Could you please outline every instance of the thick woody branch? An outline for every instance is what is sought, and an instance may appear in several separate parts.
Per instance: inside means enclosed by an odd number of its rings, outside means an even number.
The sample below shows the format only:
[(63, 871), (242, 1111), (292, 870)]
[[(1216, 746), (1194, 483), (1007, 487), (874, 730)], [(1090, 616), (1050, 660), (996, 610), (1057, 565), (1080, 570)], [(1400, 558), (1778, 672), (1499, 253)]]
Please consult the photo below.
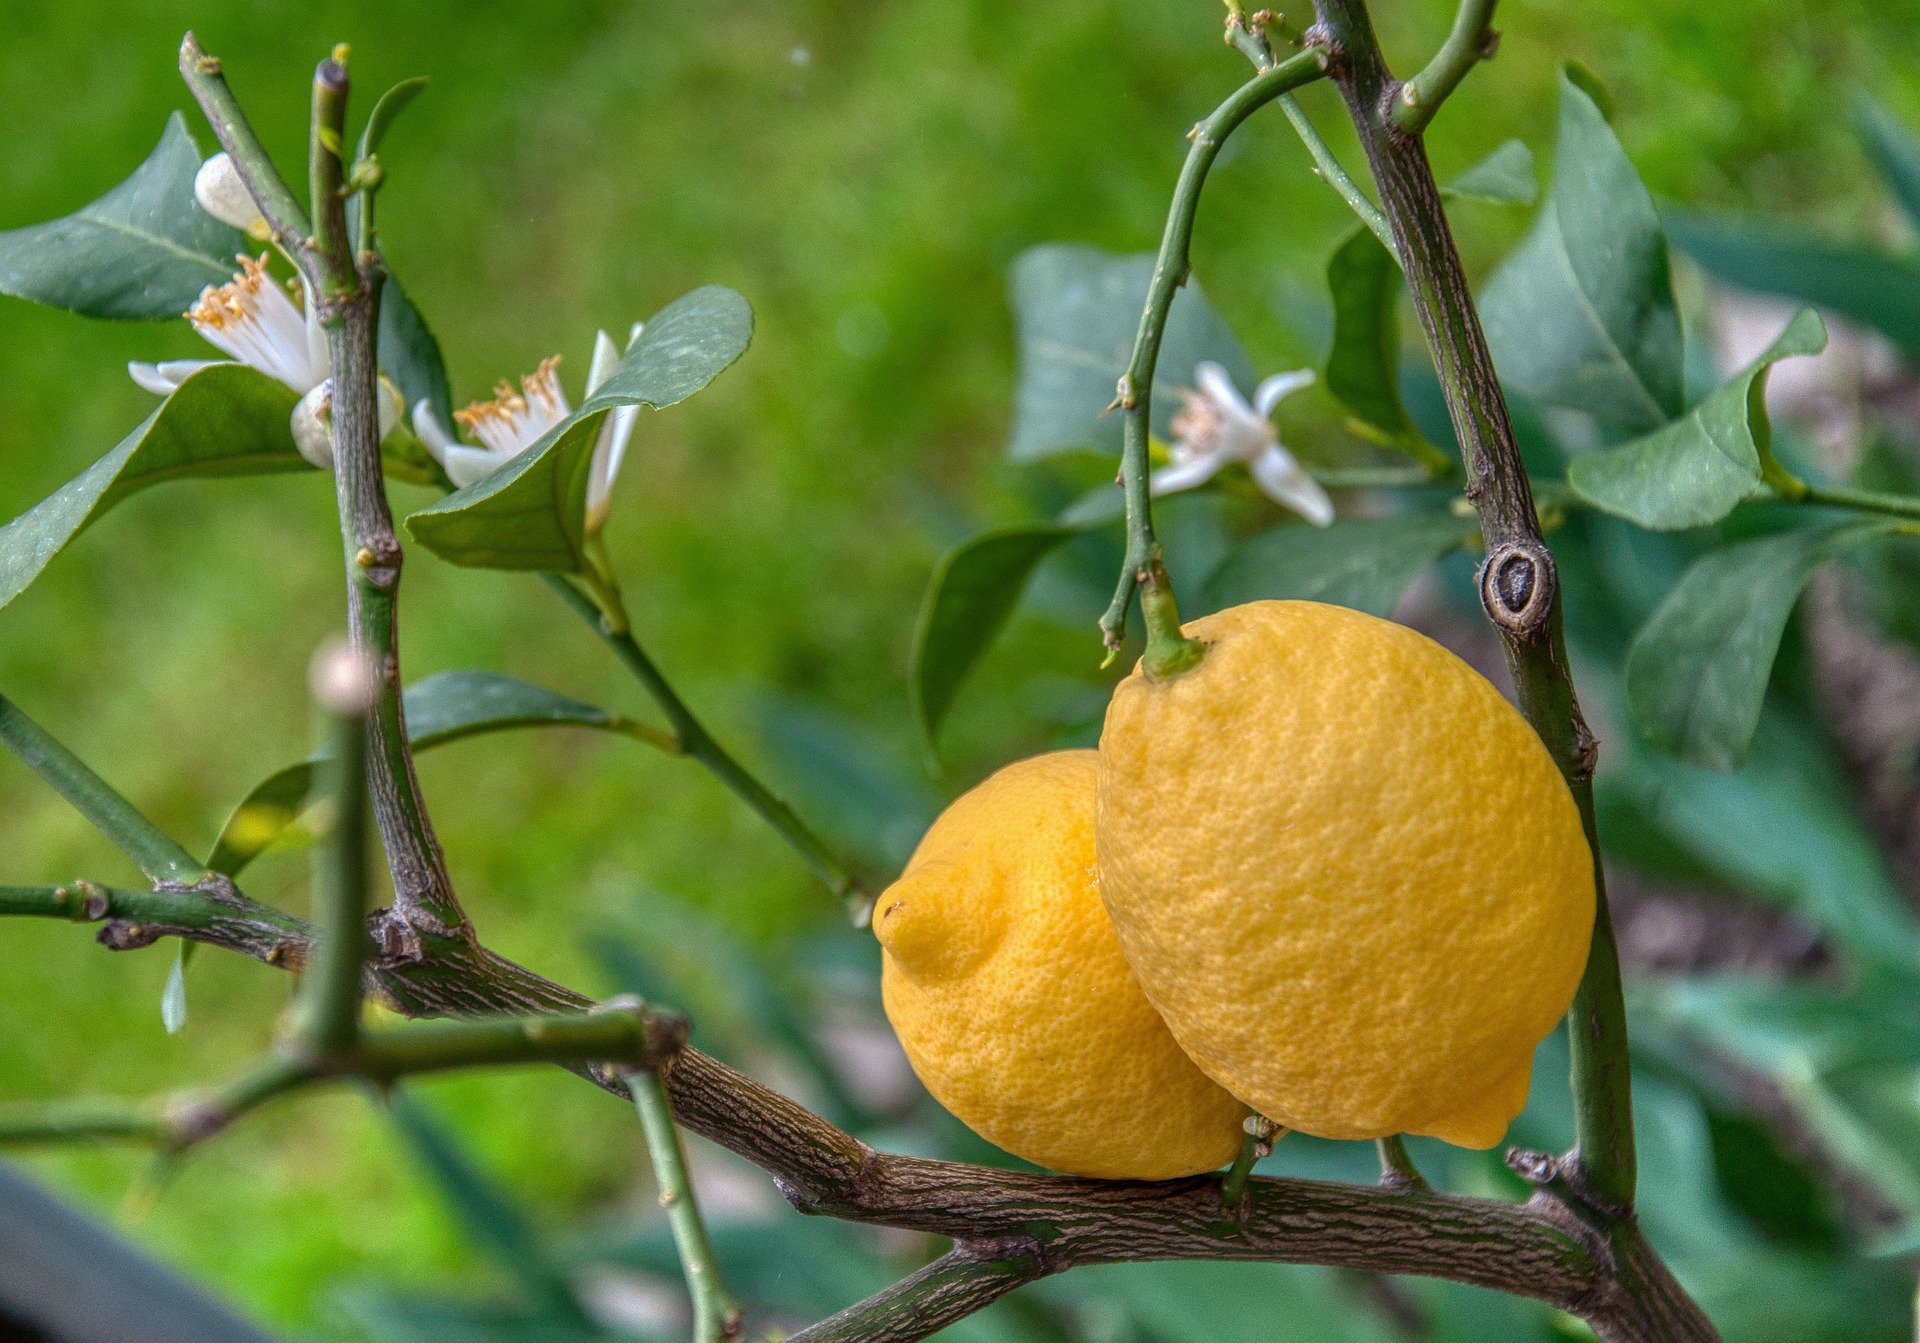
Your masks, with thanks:
[(976, 1313), (1011, 1291), (1051, 1272), (1031, 1241), (961, 1242), (944, 1256), (888, 1288), (791, 1336), (789, 1343), (909, 1343)]

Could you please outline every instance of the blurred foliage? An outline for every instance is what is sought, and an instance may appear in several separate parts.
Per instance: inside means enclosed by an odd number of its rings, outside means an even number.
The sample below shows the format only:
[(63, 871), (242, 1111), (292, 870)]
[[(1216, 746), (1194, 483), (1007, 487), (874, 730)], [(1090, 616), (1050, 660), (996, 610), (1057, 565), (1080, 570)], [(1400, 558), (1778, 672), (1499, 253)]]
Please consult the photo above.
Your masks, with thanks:
[[(639, 630), (708, 722), (884, 880), (942, 799), (1015, 753), (1092, 738), (1105, 697), (1092, 629), (1119, 555), (1110, 534), (1071, 539), (1041, 566), (1005, 636), (954, 699), (932, 778), (906, 691), (915, 614), (937, 556), (982, 528), (1050, 519), (1103, 475), (1097, 460), (1007, 465), (1016, 348), (1005, 283), (1014, 256), (1044, 240), (1136, 253), (1156, 241), (1186, 128), (1242, 76), (1203, 0), (755, 5), (159, 4), (77, 4), (10, 16), (0, 101), (16, 124), (0, 177), (5, 228), (61, 216), (126, 176), (185, 97), (172, 54), (189, 25), (225, 67), (283, 165), (299, 161), (312, 60), (344, 38), (363, 92), (415, 74), (434, 81), (384, 144), (383, 244), (445, 349), (458, 404), (559, 350), (577, 387), (595, 327), (615, 329), (705, 282), (739, 289), (758, 317), (748, 356), (694, 403), (642, 421), (609, 535)], [(1920, 1191), (1911, 1041), (1912, 927), (1789, 665), (1781, 669), (1742, 773), (1697, 771), (1632, 744), (1616, 685), (1627, 643), (1698, 554), (1787, 524), (1747, 505), (1707, 530), (1655, 537), (1591, 514), (1559, 533), (1573, 646), (1607, 753), (1602, 802), (1620, 861), (1792, 908), (1877, 971), (1864, 985), (1649, 984), (1634, 996), (1646, 1228), (1732, 1339), (1900, 1338)], [(630, 1112), (551, 1069), (430, 1084), (400, 1127), (351, 1092), (279, 1106), (193, 1157), (135, 1233), (273, 1323), (351, 1338), (564, 1337), (582, 1327), (529, 1272), (560, 1274), (606, 1317), (671, 1279)], [(421, 761), (459, 887), (492, 946), (587, 990), (637, 989), (692, 1010), (700, 1043), (891, 1147), (993, 1159), (922, 1095), (865, 1093), (840, 1060), (873, 1043), (877, 954), (774, 838), (697, 768), (592, 733), (552, 730), (450, 744)], [(200, 852), (249, 785), (310, 747), (303, 666), (342, 610), (331, 493), (319, 475), (170, 486), (128, 500), (4, 613), (0, 685)], [(1429, 135), (1444, 180), (1517, 135), (1550, 164), (1560, 61), (1577, 58), (1611, 86), (1615, 128), (1655, 199), (1782, 217), (1838, 246), (1895, 255), (1909, 235), (1871, 166), (1897, 140), (1859, 141), (1836, 91), (1867, 89), (1907, 127), (1920, 123), (1920, 3), (1586, 6), (1509, 0), (1499, 61), (1471, 77)], [(191, 965), (191, 1025), (168, 1038), (157, 1010), (171, 949), (107, 956), (66, 925), (0, 927), (0, 1097), (143, 1091), (216, 1074), (260, 1047), (288, 986), (279, 973), (211, 952)], [(1269, 1267), (1141, 1264), (1044, 1282), (957, 1330), (976, 1340), (1392, 1339), (1418, 1319), (1439, 1339), (1579, 1337), (1549, 1311), (1462, 1288)], [(1350, 221), (1276, 115), (1236, 136), (1208, 188), (1194, 268), (1259, 371), (1320, 363), (1334, 328), (1322, 267)], [(122, 363), (203, 354), (187, 326), (112, 325), (8, 302), (1, 310), (0, 517), (18, 514), (98, 458), (153, 408)], [(454, 570), (413, 547), (403, 621), (408, 676), (488, 667), (639, 717), (636, 689), (532, 577)], [(701, 1151), (715, 1184), (743, 1191), (717, 1236), (743, 1294), (792, 1324), (854, 1299), (932, 1248), (781, 1212), (766, 1181)], [(125, 863), (22, 771), (0, 760), (0, 842), (9, 880), (127, 879)], [(1883, 1175), (1896, 1225), (1867, 1245), (1805, 1153), (1757, 1119), (1749, 1096), (1693, 1065), (1705, 1042), (1767, 1079), (1826, 1148)], [(1162, 528), (1183, 602), (1265, 511), (1231, 487), (1166, 506)], [(1321, 389), (1284, 408), (1286, 441), (1321, 463), (1372, 460)], [(140, 1158), (99, 1150), (35, 1157), (37, 1172), (112, 1208)], [(1568, 1141), (1564, 1049), (1548, 1041), (1515, 1143), (1554, 1148)], [(1526, 211), (1463, 200), (1453, 210), (1476, 279), (1522, 236)], [(1416, 1158), (1450, 1188), (1513, 1195), (1518, 1185), (1492, 1157), (1418, 1143)], [(1370, 1180), (1366, 1147), (1288, 1138), (1270, 1169)], [(1388, 53), (1404, 66), (1439, 41), (1450, 5), (1381, 6)], [(301, 908), (304, 860), (272, 851), (249, 874), (254, 894)], [(1451, 442), (1418, 366), (1401, 391), (1420, 434)], [(1556, 478), (1565, 446), (1523, 405), (1530, 466)], [(1330, 89), (1301, 97), (1350, 166), (1359, 161)], [(1445, 599), (1471, 614), (1468, 559), (1437, 568)], [(396, 486), (405, 512), (434, 496)]]

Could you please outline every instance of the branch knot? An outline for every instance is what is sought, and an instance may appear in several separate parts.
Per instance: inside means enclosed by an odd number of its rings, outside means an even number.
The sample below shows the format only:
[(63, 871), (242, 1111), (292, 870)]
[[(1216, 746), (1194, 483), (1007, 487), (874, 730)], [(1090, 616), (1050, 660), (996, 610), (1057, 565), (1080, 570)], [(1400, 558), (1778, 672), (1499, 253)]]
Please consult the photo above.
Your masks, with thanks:
[(1477, 576), (1482, 604), (1489, 618), (1503, 629), (1520, 636), (1530, 636), (1543, 630), (1557, 593), (1557, 572), (1554, 560), (1543, 543), (1529, 539), (1498, 543), (1490, 548)]

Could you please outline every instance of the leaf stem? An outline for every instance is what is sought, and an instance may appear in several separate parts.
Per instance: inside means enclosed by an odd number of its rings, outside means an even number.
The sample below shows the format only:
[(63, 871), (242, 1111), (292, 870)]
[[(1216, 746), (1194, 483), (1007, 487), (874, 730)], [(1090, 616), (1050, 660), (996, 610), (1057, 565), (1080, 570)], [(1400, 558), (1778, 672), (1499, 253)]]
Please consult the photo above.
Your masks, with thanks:
[(1835, 506), (1911, 519), (1920, 519), (1920, 498), (1872, 491), (1805, 484), (1791, 501), (1815, 505)]
[(685, 1280), (694, 1306), (694, 1343), (719, 1343), (739, 1337), (742, 1327), (742, 1310), (725, 1288), (697, 1206), (695, 1192), (687, 1170), (683, 1145), (666, 1093), (655, 1072), (643, 1071), (625, 1074), (623, 1078), (633, 1098), (642, 1126), (658, 1184), (660, 1204), (667, 1212)]
[(155, 883), (170, 886), (194, 886), (208, 879), (208, 869), (148, 819), (65, 746), (27, 716), (11, 701), (0, 695), (0, 740), (124, 853)]
[(1419, 73), (1402, 85), (1393, 107), (1393, 118), (1400, 128), (1410, 134), (1419, 134), (1438, 111), (1442, 104), (1479, 60), (1491, 59), (1498, 44), (1498, 35), (1490, 26), (1497, 0), (1462, 0), (1449, 34), (1438, 53)]
[(1125, 413), (1121, 473), (1126, 499), (1127, 534), (1126, 553), (1114, 598), (1099, 623), (1106, 647), (1117, 651), (1124, 639), (1126, 618), (1136, 590), (1148, 584), (1159, 594), (1151, 610), (1142, 605), (1149, 632), (1149, 656), (1172, 676), (1196, 663), (1205, 650), (1183, 637), (1152, 521), (1148, 461), (1152, 387), (1168, 311), (1190, 268), (1189, 251), (1201, 190), (1219, 151), (1233, 131), (1261, 106), (1323, 75), (1324, 54), (1310, 49), (1261, 71), (1235, 91), (1189, 133), (1191, 145), (1176, 184), (1129, 365), (1119, 382), (1116, 405)]
[(1298, 102), (1291, 94), (1280, 96), (1279, 104), (1314, 161), (1317, 174), (1337, 192), (1366, 227), (1372, 232), (1398, 264), (1398, 248), (1387, 222), (1379, 209), (1344, 169)]
[[(697, 760), (779, 833), (835, 895), (842, 898), (855, 922), (863, 924), (871, 898), (836, 853), (807, 826), (787, 804), (768, 789), (718, 743), (688, 707), (633, 636), (623, 609), (611, 618), (594, 599), (564, 575), (545, 574), (548, 585), (604, 640), (653, 698), (669, 721), (678, 752)], [(611, 589), (599, 585), (603, 598)]]

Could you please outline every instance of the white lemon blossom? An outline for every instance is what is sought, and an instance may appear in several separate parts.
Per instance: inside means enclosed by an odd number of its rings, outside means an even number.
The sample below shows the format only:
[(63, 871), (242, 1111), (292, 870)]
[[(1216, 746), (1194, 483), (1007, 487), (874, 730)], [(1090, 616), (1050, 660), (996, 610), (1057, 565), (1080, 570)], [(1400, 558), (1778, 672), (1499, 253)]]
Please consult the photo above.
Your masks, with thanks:
[[(453, 413), (456, 421), (480, 446), (471, 446), (451, 438), (434, 418), (426, 401), (417, 402), (411, 414), (416, 435), (440, 463), (455, 486), (463, 488), (483, 479), (526, 450), (573, 411), (556, 373), (560, 355), (545, 359), (534, 372), (522, 378), (518, 392), (503, 379), (492, 400), (477, 402)], [(612, 486), (618, 475), (638, 412), (637, 405), (613, 408), (600, 428), (591, 458), (586, 510), (586, 534), (595, 535), (603, 528), (609, 511)], [(621, 352), (604, 330), (597, 333), (585, 394), (590, 398), (620, 362)], [(628, 349), (638, 340), (644, 327), (637, 323), (631, 328)]]
[(1156, 497), (1203, 484), (1231, 461), (1245, 462), (1256, 485), (1268, 496), (1318, 527), (1331, 524), (1335, 513), (1329, 497), (1280, 442), (1270, 416), (1280, 399), (1313, 383), (1315, 375), (1310, 369), (1278, 374), (1261, 381), (1251, 406), (1241, 395), (1222, 366), (1204, 361), (1195, 370), (1197, 389), (1183, 392), (1183, 407), (1172, 421), (1171, 462), (1151, 476), (1151, 491)]
[[(206, 287), (186, 316), (198, 333), (226, 355), (281, 382), (302, 396), (291, 415), (290, 426), (297, 448), (308, 461), (324, 470), (332, 467), (330, 360), (324, 332), (311, 314), (305, 312), (266, 273), (264, 256), (258, 259), (240, 255), (241, 269), (227, 285)], [(157, 363), (129, 362), (128, 373), (139, 386), (160, 396), (170, 395), (188, 377), (217, 360), (176, 360)], [(401, 406), (397, 391), (384, 378), (379, 381), (379, 429), (383, 439), (397, 421)]]

